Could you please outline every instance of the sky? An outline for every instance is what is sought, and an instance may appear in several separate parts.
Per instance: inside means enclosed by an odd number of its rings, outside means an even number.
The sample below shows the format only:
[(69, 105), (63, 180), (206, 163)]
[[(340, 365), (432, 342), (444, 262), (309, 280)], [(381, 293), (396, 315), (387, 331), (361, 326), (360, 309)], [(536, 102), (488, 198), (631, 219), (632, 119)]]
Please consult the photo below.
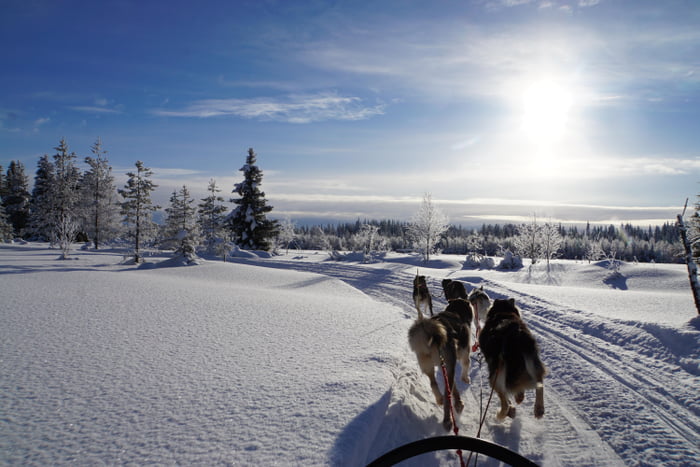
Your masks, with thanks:
[(228, 201), (250, 147), (255, 150), (272, 216), (303, 223), (385, 219), (410, 220), (427, 192), (454, 224), (523, 222), (533, 217), (563, 222), (656, 224), (674, 220), (688, 197), (694, 204), (700, 186), (700, 1), (539, 0), (337, 1), (110, 1), (0, 0), (0, 164), (6, 169), (12, 159), (22, 162), (31, 180), (41, 155), (53, 155), (61, 137), (82, 161), (100, 137), (120, 188), (138, 159), (154, 171), (155, 201), (166, 207), (171, 193), (185, 185), (197, 199), (205, 196), (209, 180), (214, 179)]

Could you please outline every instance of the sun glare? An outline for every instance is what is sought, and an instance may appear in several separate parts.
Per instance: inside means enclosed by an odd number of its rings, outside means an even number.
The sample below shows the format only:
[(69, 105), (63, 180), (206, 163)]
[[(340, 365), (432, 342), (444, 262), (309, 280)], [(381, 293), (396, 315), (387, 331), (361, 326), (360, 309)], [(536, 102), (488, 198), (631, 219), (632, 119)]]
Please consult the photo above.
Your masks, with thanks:
[(572, 95), (565, 87), (552, 80), (538, 80), (526, 88), (522, 96), (522, 131), (533, 143), (541, 145), (548, 145), (561, 139), (565, 132), (568, 114), (572, 101)]

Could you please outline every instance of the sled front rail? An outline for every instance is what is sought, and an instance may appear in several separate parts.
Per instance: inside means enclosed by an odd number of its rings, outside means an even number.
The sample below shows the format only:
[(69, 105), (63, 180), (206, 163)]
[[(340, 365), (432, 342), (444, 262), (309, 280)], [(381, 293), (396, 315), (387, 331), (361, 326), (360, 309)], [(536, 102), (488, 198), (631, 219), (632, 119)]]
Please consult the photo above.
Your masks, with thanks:
[(370, 463), (365, 467), (388, 467), (405, 460), (422, 454), (435, 451), (459, 449), (485, 455), (515, 467), (537, 467), (537, 464), (517, 453), (497, 444), (478, 438), (459, 436), (440, 436), (412, 442), (399, 447), (381, 456)]

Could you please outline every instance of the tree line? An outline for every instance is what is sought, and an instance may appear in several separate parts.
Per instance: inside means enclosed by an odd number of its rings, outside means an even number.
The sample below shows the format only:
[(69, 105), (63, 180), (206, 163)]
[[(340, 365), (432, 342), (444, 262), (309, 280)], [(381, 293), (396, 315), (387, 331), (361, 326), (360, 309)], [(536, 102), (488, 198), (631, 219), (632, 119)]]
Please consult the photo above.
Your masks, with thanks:
[(142, 248), (149, 247), (171, 249), (186, 256), (194, 255), (197, 250), (223, 255), (236, 245), (242, 248), (268, 250), (278, 235), (279, 223), (266, 217), (271, 210), (260, 187), (263, 172), (256, 166), (256, 153), (250, 148), (242, 171), (244, 180), (234, 186), (232, 193), (239, 195), (228, 200), (235, 205), (230, 212), (214, 179), (209, 182), (208, 196), (196, 204), (186, 185), (172, 193), (163, 226), (154, 222), (153, 213), (161, 208), (152, 202), (151, 195), (157, 186), (152, 180), (153, 172), (140, 161), (136, 161), (134, 170), (127, 173), (128, 180), (123, 188), (118, 188), (100, 138), (90, 149), (92, 155), (84, 158), (87, 169), (81, 172), (77, 164), (77, 153), (71, 152), (65, 139), (61, 139), (52, 158), (45, 154), (39, 159), (31, 192), (24, 165), (19, 161), (11, 161), (6, 173), (0, 168), (0, 242), (17, 238), (48, 242), (61, 249), (63, 257), (67, 257), (74, 242), (88, 242), (96, 249), (107, 244), (129, 244), (135, 262), (143, 261)]
[[(484, 224), (478, 228), (449, 225), (435, 245), (435, 251), (450, 254), (468, 255), (472, 261), (479, 261), (482, 257), (505, 256), (507, 252), (529, 259), (544, 260), (556, 258), (578, 260), (597, 260), (609, 258), (626, 261), (677, 263), (682, 262), (682, 247), (677, 224), (673, 222), (644, 228), (627, 224), (602, 226), (588, 224), (584, 227), (567, 226), (557, 223), (535, 221), (522, 224)], [(301, 249), (356, 250), (364, 248), (366, 226), (374, 226), (377, 230), (374, 240), (374, 247), (379, 250), (407, 251), (416, 247), (410, 232), (411, 221), (391, 220), (357, 220), (353, 222), (298, 227), (294, 243)]]

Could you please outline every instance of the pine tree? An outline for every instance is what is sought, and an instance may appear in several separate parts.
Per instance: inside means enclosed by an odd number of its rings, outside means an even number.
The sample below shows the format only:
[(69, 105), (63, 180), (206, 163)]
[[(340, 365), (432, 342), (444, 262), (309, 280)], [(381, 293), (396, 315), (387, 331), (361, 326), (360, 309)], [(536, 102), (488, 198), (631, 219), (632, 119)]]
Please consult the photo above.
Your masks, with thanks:
[(9, 221), (8, 217), (6, 214), (5, 209), (2, 203), (2, 198), (0, 198), (0, 242), (8, 242), (12, 240), (14, 236), (13, 226)]
[(55, 207), (52, 213), (54, 217), (52, 236), (53, 241), (59, 244), (64, 259), (68, 256), (71, 244), (75, 239), (80, 227), (79, 194), (80, 173), (74, 162), (77, 156), (74, 152), (70, 152), (66, 140), (62, 138), (58, 146), (54, 148), (57, 152), (54, 156), (55, 182), (50, 191)]
[(126, 200), (121, 203), (121, 211), (128, 230), (126, 235), (134, 241), (134, 259), (137, 264), (142, 260), (140, 250), (142, 243), (149, 239), (155, 229), (152, 219), (152, 213), (161, 207), (152, 204), (151, 197), (152, 192), (157, 186), (149, 179), (153, 174), (149, 168), (144, 167), (143, 162), (139, 161), (135, 162), (136, 172), (127, 172), (128, 180), (125, 188), (117, 191)]
[(95, 249), (99, 249), (100, 245), (116, 236), (119, 229), (119, 208), (116, 188), (112, 174), (112, 169), (106, 157), (106, 152), (102, 148), (102, 143), (99, 137), (95, 144), (90, 148), (95, 157), (86, 156), (85, 161), (89, 168), (84, 174), (81, 185), (84, 218), (84, 228), (89, 238), (92, 238)]
[(208, 254), (223, 254), (226, 247), (226, 235), (224, 225), (227, 207), (221, 203), (225, 201), (223, 197), (217, 194), (221, 191), (217, 186), (215, 180), (211, 178), (208, 188), (209, 195), (201, 200), (203, 202), (198, 205), (198, 220), (203, 239), (203, 244)]
[(24, 165), (19, 161), (11, 161), (7, 171), (7, 175), (4, 184), (4, 193), (2, 196), (2, 200), (8, 220), (12, 224), (15, 235), (23, 235), (28, 223), (30, 209), (29, 211), (30, 194), (28, 188), (28, 178), (25, 173)]
[(439, 241), (441, 237), (447, 230), (449, 226), (449, 221), (447, 216), (436, 206), (432, 202), (432, 195), (429, 193), (425, 193), (420, 207), (417, 213), (413, 217), (408, 227), (408, 233), (409, 235), (422, 252), (425, 261), (429, 260), (430, 254)]
[(54, 201), (52, 195), (52, 188), (55, 184), (55, 169), (53, 164), (49, 159), (48, 155), (44, 154), (38, 161), (30, 203), (29, 228), (30, 237), (38, 240), (49, 241), (51, 238), (51, 233), (53, 229), (53, 212), (55, 208)]
[(276, 237), (278, 230), (278, 222), (266, 219), (266, 214), (271, 211), (272, 207), (267, 205), (264, 192), (260, 190), (263, 174), (256, 164), (256, 155), (253, 148), (249, 148), (245, 164), (240, 170), (244, 175), (244, 181), (235, 185), (233, 192), (241, 197), (229, 200), (238, 206), (228, 216), (227, 222), (232, 234), (234, 243), (245, 249), (269, 250), (271, 246), (271, 240)]
[(0, 200), (4, 199), (6, 195), (6, 190), (5, 177), (2, 165), (0, 165)]
[(168, 248), (174, 248), (176, 253), (190, 256), (194, 256), (195, 250), (200, 241), (199, 229), (196, 216), (196, 209), (194, 206), (194, 199), (190, 197), (189, 191), (185, 185), (177, 192), (174, 191), (170, 199), (170, 206), (165, 210), (167, 215), (164, 231), (163, 245)]

